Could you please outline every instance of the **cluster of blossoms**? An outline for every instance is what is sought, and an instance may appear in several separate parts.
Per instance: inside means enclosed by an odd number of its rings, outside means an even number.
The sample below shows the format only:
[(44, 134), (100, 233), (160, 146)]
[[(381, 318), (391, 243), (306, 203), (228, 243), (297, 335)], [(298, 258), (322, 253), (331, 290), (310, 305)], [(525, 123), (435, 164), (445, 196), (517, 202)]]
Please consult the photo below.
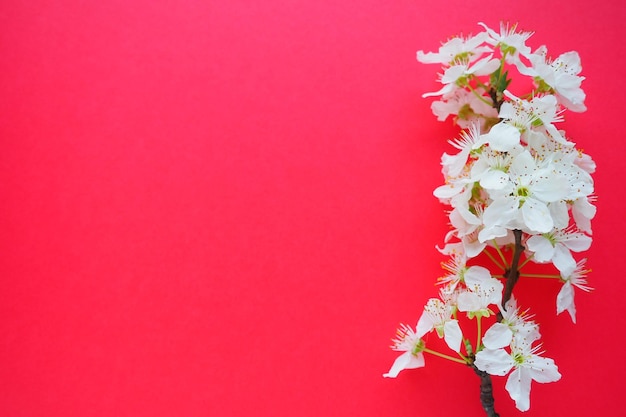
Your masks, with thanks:
[[(451, 258), (442, 264), (447, 274), (439, 279), (441, 285), (439, 297), (428, 301), (415, 328), (402, 326), (392, 348), (403, 353), (384, 376), (395, 377), (401, 370), (424, 366), (424, 353), (429, 353), (469, 365), (482, 377), (491, 375), (508, 376), (506, 388), (519, 410), (528, 411), (531, 380), (542, 383), (557, 381), (561, 376), (553, 360), (542, 357), (539, 328), (527, 311), (520, 311), (512, 294), (513, 287), (520, 277), (551, 277), (562, 284), (555, 301), (557, 314), (567, 310), (575, 323), (574, 287), (587, 292), (585, 259), (576, 260), (574, 254), (588, 250), (592, 241), (591, 221), (596, 212), (593, 179), (595, 164), (558, 128), (565, 110), (585, 111), (580, 59), (576, 52), (567, 52), (554, 59), (549, 58), (545, 45), (533, 51), (525, 44), (532, 34), (502, 24), (498, 33), (481, 23), (484, 31), (474, 36), (451, 38), (435, 52), (417, 52), (419, 62), (442, 64), (441, 89), (423, 96), (439, 98), (430, 107), (440, 121), (450, 118), (463, 129), (459, 138), (449, 142), (456, 149), (454, 154), (443, 153), (441, 164), (446, 183), (434, 191), (435, 197), (450, 207), (449, 216), (451, 228), (440, 251)], [(449, 356), (428, 348), (424, 336), (435, 330), (456, 356)], [(478, 337), (474, 344), (463, 334), (458, 315), (463, 312), (478, 328)], [(552, 275), (526, 274), (522, 267), (533, 264), (553, 264), (556, 273)], [(510, 90), (511, 74), (527, 82), (522, 92)], [(474, 264), (487, 257), (499, 272)], [(485, 332), (481, 332), (481, 320), (492, 316), (496, 318)], [(488, 414), (496, 416), (495, 412), (482, 403)]]

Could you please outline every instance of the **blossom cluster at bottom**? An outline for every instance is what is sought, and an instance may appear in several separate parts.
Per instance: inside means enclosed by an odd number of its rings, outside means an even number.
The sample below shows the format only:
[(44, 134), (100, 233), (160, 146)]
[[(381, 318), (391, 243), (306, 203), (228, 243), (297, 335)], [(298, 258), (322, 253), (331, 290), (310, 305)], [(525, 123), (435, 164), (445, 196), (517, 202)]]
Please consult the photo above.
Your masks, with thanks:
[[(539, 326), (525, 313), (519, 313), (514, 297), (500, 310), (502, 320), (493, 324), (484, 334), (474, 354), (468, 340), (463, 337), (455, 312), (459, 306), (451, 304), (452, 297), (445, 296), (445, 301), (438, 299), (429, 300), (415, 329), (407, 325), (400, 325), (392, 349), (402, 352), (396, 359), (388, 372), (382, 376), (395, 379), (402, 370), (419, 368), (425, 366), (424, 352), (472, 366), (491, 375), (504, 376), (509, 375), (505, 387), (518, 408), (523, 412), (530, 408), (530, 390), (532, 381), (543, 383), (558, 381), (561, 377), (558, 368), (552, 359), (541, 356), (541, 345), (534, 345), (540, 337)], [(428, 348), (424, 339), (425, 335), (433, 330), (445, 341), (449, 348), (456, 352), (459, 357), (452, 357)], [(474, 289), (457, 295), (470, 294), (467, 298), (477, 298), (470, 302), (478, 301), (479, 294), (494, 293), (476, 283)], [(493, 314), (488, 307), (474, 310), (473, 318), (479, 322), (481, 318)], [(466, 353), (462, 352), (461, 345), (466, 345)], [(462, 300), (461, 306), (467, 307)], [(442, 290), (442, 296), (447, 294)]]

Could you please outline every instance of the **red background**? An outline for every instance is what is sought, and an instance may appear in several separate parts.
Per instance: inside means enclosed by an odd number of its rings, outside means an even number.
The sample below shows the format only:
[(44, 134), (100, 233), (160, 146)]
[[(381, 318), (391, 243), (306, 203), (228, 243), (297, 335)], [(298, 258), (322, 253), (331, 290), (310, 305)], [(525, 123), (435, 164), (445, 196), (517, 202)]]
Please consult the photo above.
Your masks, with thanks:
[[(436, 121), (421, 93), (435, 90), (438, 67), (416, 63), (416, 49), (433, 50), (449, 35), (479, 31), (478, 20), (497, 28), (499, 20), (519, 21), (522, 28), (537, 32), (529, 43), (534, 47), (546, 43), (552, 56), (574, 49), (582, 55), (588, 113), (566, 115), (566, 132), (599, 163), (595, 177), (599, 212), (594, 223), (594, 244), (588, 254), (594, 293), (577, 293), (578, 325), (565, 314), (555, 317), (556, 282), (521, 282), (517, 291), (520, 303), (532, 309), (541, 325), (546, 355), (555, 359), (564, 377), (558, 383), (532, 386), (530, 416), (613, 415), (622, 398), (624, 329), (621, 251), (624, 228), (623, 166), (624, 8), (621, 2), (527, 1), (523, 2), (409, 1), (93, 1), (3, 1), (0, 13), (0, 416), (481, 416), (477, 378), (465, 368), (430, 356), (424, 369), (402, 373), (396, 381), (381, 378), (397, 355), (387, 348), (399, 322), (415, 324), (425, 300), (434, 295), (441, 257), (434, 249), (447, 230), (444, 209), (431, 194), (441, 182), (439, 159), (455, 129)], [(503, 416), (520, 415), (504, 390), (504, 379), (496, 379), (496, 405)]]

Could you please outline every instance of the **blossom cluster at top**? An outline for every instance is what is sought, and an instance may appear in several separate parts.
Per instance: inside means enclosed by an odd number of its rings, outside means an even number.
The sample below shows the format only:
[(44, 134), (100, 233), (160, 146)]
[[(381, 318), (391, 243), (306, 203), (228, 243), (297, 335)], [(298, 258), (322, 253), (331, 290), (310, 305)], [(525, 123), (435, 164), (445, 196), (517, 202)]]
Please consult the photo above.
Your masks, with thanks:
[[(527, 313), (520, 313), (514, 297), (503, 298), (503, 276), (513, 267), (520, 269), (528, 263), (552, 264), (559, 273), (554, 276), (563, 284), (557, 296), (557, 314), (567, 310), (575, 323), (574, 287), (587, 291), (585, 259), (576, 259), (575, 255), (588, 249), (592, 241), (591, 221), (596, 213), (593, 181), (591, 175), (595, 169), (594, 161), (579, 149), (559, 126), (566, 110), (585, 112), (585, 94), (582, 89), (581, 62), (577, 52), (567, 52), (554, 59), (549, 57), (545, 45), (533, 50), (525, 44), (533, 34), (502, 24), (498, 33), (481, 23), (484, 31), (473, 36), (451, 38), (435, 52), (417, 52), (417, 59), (423, 63), (443, 65), (438, 81), (442, 88), (423, 97), (438, 97), (431, 107), (440, 122), (450, 117), (463, 129), (459, 138), (449, 141), (456, 152), (443, 154), (441, 162), (445, 183), (433, 192), (442, 203), (450, 206), (449, 217), (451, 228), (442, 252), (451, 258), (444, 265), (447, 274), (439, 280), (442, 285), (439, 298), (429, 300), (414, 331), (408, 326), (403, 326), (392, 348), (404, 352), (385, 376), (394, 377), (403, 369), (424, 366), (423, 352), (433, 353), (422, 338), (433, 329), (456, 354), (456, 358), (490, 374), (503, 376), (510, 372), (506, 388), (520, 410), (529, 409), (530, 381), (551, 382), (561, 378), (554, 361), (540, 356), (539, 329)], [(460, 311), (476, 321), (482, 338), (473, 345), (463, 334), (456, 316)], [(516, 244), (516, 232), (524, 254), (524, 262), (507, 260), (502, 252)], [(482, 335), (480, 331), (480, 319), (494, 315), (497, 310), (502, 318)], [(484, 252), (502, 272), (496, 273), (483, 266), (471, 265)], [(514, 78), (522, 84), (511, 85)]]

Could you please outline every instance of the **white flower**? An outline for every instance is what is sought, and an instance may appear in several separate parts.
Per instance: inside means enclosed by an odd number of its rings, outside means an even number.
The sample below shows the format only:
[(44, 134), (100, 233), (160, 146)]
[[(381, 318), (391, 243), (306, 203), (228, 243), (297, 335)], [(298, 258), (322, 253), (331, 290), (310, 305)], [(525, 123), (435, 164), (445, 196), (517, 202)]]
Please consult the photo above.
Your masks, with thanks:
[(516, 146), (520, 144), (520, 139), (521, 135), (519, 130), (513, 126), (502, 122), (493, 126), (488, 133), (481, 136), (480, 141), (474, 145), (477, 148), (484, 144), (488, 144), (492, 150), (500, 152), (511, 152)]
[[(532, 125), (536, 118), (528, 109), (529, 108), (523, 104), (528, 103), (521, 100), (507, 101), (503, 102), (499, 113), (499, 117), (506, 121), (509, 124), (518, 128), (522, 132), (527, 131)], [(504, 94), (508, 97), (508, 91), (505, 90)]]
[(439, 278), (438, 281), (451, 291), (455, 290), (457, 286), (463, 279), (468, 269), (466, 266), (467, 257), (464, 251), (459, 251), (457, 246), (446, 245), (446, 249), (454, 249), (449, 254), (451, 258), (450, 260), (441, 264), (442, 268), (449, 273), (448, 274)]
[[(454, 228), (452, 234), (456, 235), (459, 239), (475, 232), (482, 222), (479, 216), (473, 213), (466, 207), (461, 208), (456, 206), (449, 214), (450, 223)], [(481, 210), (479, 206), (478, 208), (473, 208), (476, 213)], [(472, 257), (468, 253), (468, 257)]]
[(454, 115), (458, 116), (454, 120), (456, 124), (465, 129), (474, 123), (479, 123), (482, 130), (489, 120), (497, 120), (498, 116), (498, 111), (485, 100), (492, 100), (489, 96), (484, 95), (481, 88), (476, 88), (474, 94), (464, 89), (456, 89), (452, 93), (442, 96), (441, 100), (435, 101), (431, 105), (431, 109), (439, 121), (443, 121), (450, 115)]
[(441, 295), (447, 298), (447, 302), (434, 298), (429, 299), (417, 324), (416, 335), (420, 338), (434, 329), (440, 338), (443, 337), (448, 346), (455, 351), (459, 353), (462, 339), (462, 332), (457, 320), (452, 318), (453, 307), (450, 302), (450, 299), (445, 293)]
[(565, 149), (560, 147), (552, 151), (548, 151), (539, 156), (553, 169), (558, 172), (562, 177), (566, 179), (568, 184), (566, 189), (567, 193), (564, 199), (569, 201), (573, 201), (581, 197), (586, 197), (590, 195), (594, 192), (594, 183), (590, 173), (576, 163), (580, 160), (578, 151), (574, 148), (569, 148)]
[(492, 277), (487, 269), (479, 266), (471, 266), (464, 275), (464, 281), (466, 285), (467, 289), (459, 294), (457, 298), (457, 306), (459, 311), (466, 312), (470, 319), (477, 316), (484, 317), (488, 317), (494, 313), (488, 307), (493, 304), (500, 305), (502, 297), (503, 285), (499, 280)]
[(572, 202), (572, 215), (577, 227), (582, 231), (589, 234), (592, 234), (591, 221), (596, 213), (596, 207), (591, 203), (595, 201), (595, 196), (591, 196), (587, 197), (581, 197)]
[(592, 242), (592, 238), (571, 228), (563, 229), (544, 234), (531, 236), (526, 243), (528, 249), (534, 253), (533, 260), (539, 263), (543, 263), (552, 262), (557, 269), (565, 276), (569, 276), (573, 272), (576, 267), (576, 263), (570, 251), (579, 252), (588, 250)]
[(450, 222), (454, 229), (450, 231), (446, 237), (447, 242), (452, 236), (456, 236), (460, 240), (467, 258), (472, 258), (477, 256), (483, 251), (486, 246), (486, 242), (479, 242), (478, 237), (479, 230), (483, 225), (482, 216), (482, 208), (476, 204), (473, 208), (473, 212), (469, 210), (469, 207), (457, 207), (452, 210), (449, 215)]
[(476, 359), (474, 363), (478, 369), (493, 375), (503, 376), (513, 369), (507, 380), (505, 387), (519, 410), (526, 411), (530, 408), (530, 390), (532, 380), (541, 383), (553, 382), (558, 381), (561, 377), (557, 367), (552, 359), (541, 357), (538, 353), (540, 346), (531, 349), (531, 343), (525, 343), (517, 338), (513, 338), (510, 347), (510, 353), (503, 349), (484, 349), (476, 354)]
[(563, 144), (568, 143), (554, 125), (554, 123), (563, 121), (558, 105), (557, 100), (554, 95), (547, 95), (539, 97), (535, 97), (530, 101), (523, 100), (515, 96), (508, 91), (504, 91), (505, 96), (513, 101), (503, 103), (499, 115), (500, 118), (505, 119), (507, 124), (510, 124), (516, 127), (522, 132), (530, 132), (541, 127), (557, 142)]
[(534, 321), (530, 320), (531, 316), (526, 312), (519, 312), (515, 298), (513, 296), (506, 304), (505, 308), (500, 307), (503, 321), (494, 323), (485, 333), (482, 340), (486, 348), (494, 350), (510, 345), (514, 336), (521, 339), (527, 343), (531, 343), (540, 338), (539, 327)]
[(425, 53), (421, 50), (417, 52), (417, 60), (422, 63), (429, 63), (450, 64), (461, 61), (466, 62), (473, 62), (485, 53), (493, 51), (487, 45), (482, 45), (488, 37), (487, 33), (483, 32), (468, 38), (454, 37), (443, 44), (436, 53), (431, 52)]
[(558, 142), (566, 145), (566, 141), (554, 125), (554, 123), (561, 122), (563, 121), (562, 110), (559, 110), (556, 97), (552, 95), (547, 95), (540, 97), (534, 97), (530, 102), (530, 111), (545, 128), (552, 138)]
[(557, 314), (559, 314), (566, 310), (567, 310), (570, 315), (573, 322), (576, 323), (576, 310), (574, 302), (574, 286), (584, 291), (588, 292), (592, 290), (592, 288), (588, 286), (586, 276), (589, 270), (584, 270), (586, 259), (582, 259), (576, 266), (576, 267), (572, 273), (566, 276), (561, 275), (564, 283), (557, 297)]
[(468, 62), (455, 64), (446, 69), (440, 78), (440, 82), (445, 85), (439, 90), (440, 91), (422, 94), (422, 97), (438, 96), (450, 93), (457, 87), (457, 84), (463, 84), (465, 81), (473, 76), (478, 76), (487, 75), (493, 73), (500, 65), (499, 60), (490, 55), (472, 64)]
[(431, 104), (431, 110), (437, 117), (437, 121), (443, 121), (451, 115), (456, 115), (454, 122), (465, 130), (473, 124), (478, 123), (482, 129), (488, 120), (497, 120), (498, 116), (497, 110), (488, 103), (491, 99), (489, 96), (484, 94), (484, 90), (480, 87), (475, 89), (473, 93), (465, 89), (455, 89), (451, 92), (442, 96), (441, 100), (435, 101)]
[(516, 32), (517, 24), (510, 27), (508, 24), (500, 23), (500, 34), (491, 29), (482, 22), (478, 24), (485, 28), (490, 37), (487, 42), (493, 45), (499, 46), (504, 55), (506, 54), (506, 63), (512, 63), (519, 67), (521, 64), (519, 56), (521, 55), (527, 58), (530, 56), (531, 50), (525, 43), (533, 34), (532, 32)]
[(586, 172), (590, 174), (594, 173), (596, 169), (596, 164), (593, 160), (589, 155), (585, 154), (581, 151), (578, 151), (577, 157), (574, 161), (575, 164)]
[(577, 52), (573, 51), (562, 54), (556, 59), (552, 61), (547, 58), (547, 48), (543, 46), (535, 51), (529, 58), (532, 64), (532, 68), (519, 68), (522, 74), (534, 77), (554, 91), (559, 102), (569, 109), (576, 112), (583, 112), (587, 109), (584, 103), (586, 96), (584, 92), (581, 88), (581, 83), (585, 78), (578, 75), (582, 69), (580, 58)]
[(403, 352), (400, 356), (397, 357), (388, 373), (383, 374), (384, 377), (396, 378), (400, 371), (407, 369), (413, 369), (425, 366), (424, 356), (422, 352), (424, 348), (424, 343), (409, 326), (402, 324), (398, 330), (396, 339), (393, 339), (394, 344), (391, 348), (396, 351)]
[(444, 174), (449, 177), (457, 177), (462, 174), (463, 170), (466, 168), (466, 164), (471, 152), (480, 136), (480, 126), (477, 124), (472, 124), (469, 129), (462, 131), (460, 139), (447, 141), (460, 152), (452, 156), (444, 152), (441, 159), (442, 170)]
[(495, 152), (487, 148), (481, 152), (479, 157), (473, 164), (470, 172), (470, 176), (473, 181), (478, 181), (483, 188), (490, 190), (495, 190), (504, 188), (510, 181), (508, 171), (514, 156), (509, 153)]
[[(538, 166), (531, 154), (527, 150), (515, 156), (509, 169), (509, 183), (501, 189), (489, 190), (493, 200), (485, 210), (483, 217), (487, 231), (496, 226), (511, 228), (517, 228), (536, 233), (546, 233), (551, 231), (555, 225), (547, 204), (564, 199), (567, 193), (567, 181), (546, 163), (542, 166)], [(484, 229), (479, 236), (480, 241), (485, 241), (491, 237)]]
[(524, 55), (530, 55), (530, 48), (525, 45), (526, 40), (532, 36), (533, 32), (516, 32), (516, 24), (511, 27), (503, 22), (500, 23), (500, 34), (491, 29), (484, 23), (480, 22), (479, 25), (486, 29), (491, 38), (491, 40), (486, 41), (491, 44), (504, 46), (504, 48), (514, 49), (516, 53), (520, 53)]

